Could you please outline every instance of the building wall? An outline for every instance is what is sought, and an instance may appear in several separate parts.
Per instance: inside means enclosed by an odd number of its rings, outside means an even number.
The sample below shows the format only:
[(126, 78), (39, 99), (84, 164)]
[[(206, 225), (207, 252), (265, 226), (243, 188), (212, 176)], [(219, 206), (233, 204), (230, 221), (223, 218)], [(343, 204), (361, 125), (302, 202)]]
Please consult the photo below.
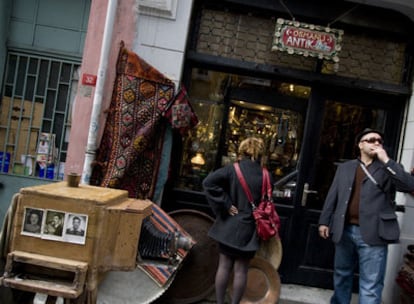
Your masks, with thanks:
[(51, 53), (81, 58), (84, 45), (83, 45), (89, 13), (90, 0), (56, 1), (38, 1), (14, 0), (11, 14), (10, 25), (10, 30), (8, 34), (8, 45), (15, 48), (26, 49), (43, 53)]
[[(203, 9), (197, 46), (197, 51), (206, 54), (262, 64), (282, 66), (307, 71), (316, 71), (317, 57), (292, 56), (286, 52), (272, 51), (272, 39), (268, 38), (274, 36), (276, 20), (269, 18), (264, 18), (227, 12)], [(401, 73), (404, 66), (406, 43), (392, 41), (388, 38), (381, 38), (371, 37), (361, 33), (357, 33), (345, 30), (341, 44), (342, 49), (339, 55), (339, 65), (327, 60), (323, 62), (322, 73), (375, 81), (396, 84), (402, 84)]]
[(184, 56), (189, 28), (190, 17), (191, 13), (193, 0), (172, 0), (177, 3), (176, 12), (171, 12), (171, 14), (176, 14), (174, 18), (159, 14), (150, 8), (146, 11), (144, 7), (139, 7), (140, 12), (136, 29), (136, 34), (134, 38), (134, 44), (133, 49), (139, 56), (152, 65), (173, 81), (178, 86), (181, 79), (182, 69), (184, 62)]
[[(116, 17), (113, 33), (109, 60), (107, 66), (105, 86), (103, 96), (100, 119), (97, 134), (99, 143), (104, 129), (105, 117), (104, 111), (109, 107), (115, 76), (115, 68), (120, 42), (124, 41), (126, 47), (133, 51), (168, 77), (178, 86), (181, 78), (190, 17), (192, 6), (192, 0), (170, 0), (177, 5), (173, 12), (163, 12), (150, 7), (140, 6), (140, 0), (118, 1)], [(88, 132), (94, 99), (95, 87), (84, 85), (80, 82), (73, 112), (73, 119), (77, 124), (72, 126), (66, 163), (67, 168), (73, 172), (82, 173), (88, 136)], [(106, 13), (107, 1), (92, 1), (91, 11), (85, 44), (84, 53), (81, 69), (81, 74), (88, 74), (97, 75), (99, 67), (100, 50), (102, 43)]]
[[(385, 304), (397, 303), (397, 299), (399, 298), (400, 288), (395, 282), (396, 277), (399, 269), (403, 263), (403, 257), (406, 252), (407, 245), (414, 244), (414, 195), (398, 193), (396, 199), (399, 204), (405, 205), (405, 213), (399, 213), (399, 217), (401, 229), (401, 235), (399, 244), (389, 246), (389, 252), (387, 270), (385, 285), (386, 287), (383, 294)], [(408, 109), (406, 118), (404, 134), (401, 145), (401, 163), (405, 168), (407, 170), (411, 170), (414, 166), (414, 95), (413, 95), (407, 105)], [(414, 82), (412, 85), (414, 91)]]
[[(121, 41), (124, 41), (126, 47), (131, 48), (133, 44), (136, 27), (137, 12), (135, 8), (135, 0), (125, 0), (121, 1), (117, 1), (116, 14), (114, 23), (107, 67), (105, 71), (106, 75), (101, 107), (102, 111), (100, 117), (99, 124), (95, 127), (99, 143), (102, 134), (105, 121), (105, 110), (109, 107), (116, 71), (115, 67)], [(77, 123), (72, 125), (69, 141), (68, 154), (66, 161), (66, 172), (70, 172), (82, 173), (90, 125), (92, 109), (94, 101), (95, 87), (83, 84), (80, 80), (78, 88), (78, 93), (75, 99), (73, 107), (72, 119)], [(91, 6), (88, 27), (83, 54), (83, 58), (81, 66), (80, 79), (85, 74), (98, 75), (99, 65), (106, 18), (107, 12), (108, 0), (92, 1)]]

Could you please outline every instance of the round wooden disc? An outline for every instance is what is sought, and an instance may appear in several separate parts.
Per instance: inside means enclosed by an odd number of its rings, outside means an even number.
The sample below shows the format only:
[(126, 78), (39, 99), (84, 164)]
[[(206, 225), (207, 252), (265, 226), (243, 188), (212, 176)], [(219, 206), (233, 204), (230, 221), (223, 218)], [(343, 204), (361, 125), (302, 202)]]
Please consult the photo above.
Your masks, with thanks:
[(215, 220), (207, 214), (194, 210), (184, 209), (174, 211), (168, 214), (188, 233), (189, 233), (196, 243), (190, 251), (188, 255), (184, 260), (181, 267), (177, 272), (176, 276), (170, 287), (162, 297), (168, 299), (168, 303), (180, 304), (193, 303), (203, 299), (214, 290), (215, 273), (217, 268), (219, 255), (217, 242), (207, 236), (208, 231)]

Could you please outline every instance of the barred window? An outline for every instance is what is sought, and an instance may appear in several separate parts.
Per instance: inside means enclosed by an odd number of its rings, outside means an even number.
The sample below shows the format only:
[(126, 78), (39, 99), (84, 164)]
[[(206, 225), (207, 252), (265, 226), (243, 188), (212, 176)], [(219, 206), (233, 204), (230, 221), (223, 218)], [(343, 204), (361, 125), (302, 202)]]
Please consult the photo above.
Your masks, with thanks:
[(71, 120), (71, 106), (77, 86), (77, 74), (79, 66), (78, 62), (48, 58), (24, 53), (10, 52), (8, 54), (0, 107), (0, 171), (4, 173), (37, 177), (58, 180), (63, 179), (64, 167), (67, 151)]

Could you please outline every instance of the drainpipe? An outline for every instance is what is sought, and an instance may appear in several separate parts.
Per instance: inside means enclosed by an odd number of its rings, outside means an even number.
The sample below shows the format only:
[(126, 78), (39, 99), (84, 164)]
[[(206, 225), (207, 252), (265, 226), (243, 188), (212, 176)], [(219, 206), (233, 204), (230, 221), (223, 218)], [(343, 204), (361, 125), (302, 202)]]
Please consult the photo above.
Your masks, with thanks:
[(97, 146), (97, 135), (99, 128), (99, 117), (101, 112), (101, 108), (106, 77), (110, 51), (112, 40), (112, 35), (117, 6), (117, 0), (109, 0), (107, 10), (102, 44), (97, 78), (97, 82), (94, 97), (90, 123), (84, 164), (81, 181), (82, 184), (89, 184), (90, 178), (92, 171), (91, 165), (95, 158)]

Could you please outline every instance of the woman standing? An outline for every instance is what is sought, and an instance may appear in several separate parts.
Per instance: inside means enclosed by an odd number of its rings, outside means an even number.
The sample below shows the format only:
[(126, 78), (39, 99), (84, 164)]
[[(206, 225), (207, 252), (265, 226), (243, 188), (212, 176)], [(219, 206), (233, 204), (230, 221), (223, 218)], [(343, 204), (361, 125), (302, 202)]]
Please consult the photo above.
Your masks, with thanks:
[[(227, 287), (231, 272), (234, 268), (232, 304), (239, 303), (244, 293), (246, 286), (249, 261), (253, 258), (259, 247), (259, 239), (256, 232), (256, 224), (252, 214), (252, 208), (238, 179), (232, 163), (211, 173), (204, 179), (203, 185), (207, 200), (217, 218), (209, 231), (208, 235), (219, 243), (219, 262), (215, 279), (216, 299), (218, 304), (223, 304)], [(262, 159), (264, 152), (264, 144), (262, 140), (254, 137), (250, 137), (241, 142), (238, 151), (240, 168), (253, 196), (255, 203), (259, 202), (261, 196), (262, 180)]]

